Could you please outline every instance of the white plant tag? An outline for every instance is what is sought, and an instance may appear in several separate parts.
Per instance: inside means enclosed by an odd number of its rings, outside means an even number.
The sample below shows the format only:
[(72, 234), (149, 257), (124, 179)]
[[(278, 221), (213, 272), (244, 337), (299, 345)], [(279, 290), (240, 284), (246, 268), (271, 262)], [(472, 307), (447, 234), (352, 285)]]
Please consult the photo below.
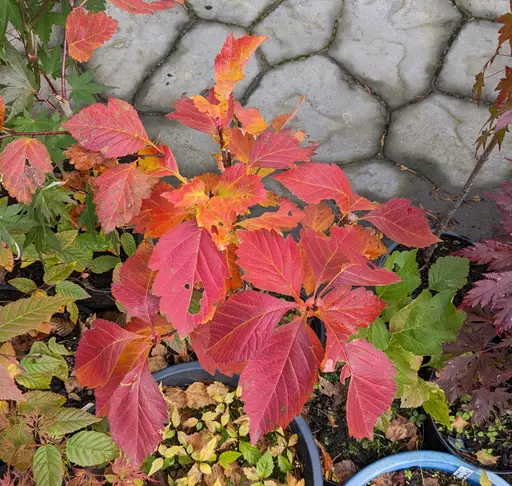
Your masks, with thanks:
[(457, 470), (453, 472), (453, 476), (459, 479), (463, 480), (467, 479), (472, 475), (474, 471), (466, 467), (462, 466), (460, 466)]

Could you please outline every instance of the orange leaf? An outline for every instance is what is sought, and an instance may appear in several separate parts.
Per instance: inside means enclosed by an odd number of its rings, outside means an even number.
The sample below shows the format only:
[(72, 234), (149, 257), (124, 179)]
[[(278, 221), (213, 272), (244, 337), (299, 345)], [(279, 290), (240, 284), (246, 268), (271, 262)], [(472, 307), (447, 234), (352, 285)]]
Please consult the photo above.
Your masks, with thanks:
[(247, 133), (254, 135), (258, 135), (266, 129), (267, 125), (264, 119), (260, 113), (256, 108), (246, 108), (242, 106), (239, 102), (235, 102), (234, 107), (234, 112), (237, 119), (241, 122), (244, 129)]
[(159, 238), (186, 219), (190, 218), (194, 215), (194, 211), (187, 208), (180, 208), (175, 206), (165, 198), (161, 194), (173, 192), (175, 188), (169, 184), (162, 181), (155, 186), (149, 198), (143, 200), (140, 213), (130, 222), (136, 225), (135, 232), (140, 233), (144, 233), (145, 237)]
[(122, 100), (110, 98), (107, 105), (99, 103), (86, 107), (62, 125), (82, 146), (91, 151), (98, 151), (107, 157), (120, 157), (134, 153), (148, 145), (154, 145), (149, 138), (143, 126), (135, 109), (128, 103)]
[(64, 152), (65, 156), (69, 158), (69, 162), (75, 166), (78, 171), (83, 171), (102, 166), (111, 166), (116, 160), (112, 158), (105, 158), (100, 152), (93, 152), (86, 149), (77, 144), (75, 144)]
[(302, 226), (307, 229), (310, 228), (319, 233), (322, 233), (330, 227), (334, 221), (334, 214), (332, 210), (325, 201), (323, 201), (318, 204), (309, 204), (304, 209), (304, 218), (302, 221)]
[(241, 275), (240, 270), (236, 261), (237, 259), (236, 251), (237, 247), (233, 243), (227, 247), (226, 251), (226, 255), (229, 273), (230, 277), (227, 281), (227, 290), (231, 292), (240, 289), (243, 285), (243, 281)]
[(94, 13), (81, 8), (73, 9), (69, 15), (66, 22), (66, 39), (68, 43), (69, 55), (78, 62), (86, 62), (92, 58), (94, 50), (102, 46), (106, 41), (110, 40), (117, 29), (118, 23), (114, 18), (108, 16), (103, 12)]
[(189, 208), (195, 205), (200, 205), (206, 203), (209, 199), (209, 198), (205, 190), (206, 187), (204, 182), (200, 179), (196, 177), (186, 184), (182, 184), (179, 188), (167, 194), (163, 194), (161, 195), (177, 207), (185, 208)]
[(152, 14), (156, 11), (160, 11), (175, 8), (177, 4), (183, 4), (185, 0), (160, 0), (150, 3), (145, 2), (142, 0), (110, 0), (111, 3), (123, 10), (129, 13), (134, 14)]
[(231, 129), (231, 138), (228, 147), (230, 150), (233, 158), (240, 161), (244, 163), (248, 163), (250, 154), (255, 141), (254, 137), (248, 133), (244, 134), (240, 128), (236, 127)]
[(0, 130), (2, 130), (5, 116), (5, 102), (3, 98), (3, 97), (0, 96)]
[(139, 214), (143, 198), (149, 197), (151, 190), (150, 178), (139, 170), (132, 164), (122, 164), (108, 170), (95, 180), (94, 184), (96, 191), (94, 195), (94, 201), (97, 207), (97, 215), (100, 222), (105, 233), (112, 231), (117, 227), (129, 223), (135, 216)]
[(305, 99), (306, 95), (303, 95), (299, 101), (295, 109), (291, 113), (287, 114), (282, 114), (275, 118), (271, 121), (270, 126), (277, 132), (281, 130), (286, 125), (295, 117), (301, 105)]
[(282, 199), (278, 210), (273, 212), (269, 211), (265, 212), (262, 216), (246, 219), (236, 224), (250, 231), (254, 231), (258, 229), (264, 229), (280, 231), (290, 231), (296, 227), (303, 219), (304, 215), (297, 206), (289, 201)]
[(245, 78), (244, 70), (250, 58), (256, 50), (267, 37), (254, 35), (246, 35), (238, 39), (231, 33), (226, 40), (220, 53), (216, 57), (214, 65), (215, 88), (215, 92), (217, 99), (221, 100), (229, 97), (237, 83)]
[(177, 163), (171, 150), (167, 145), (161, 144), (156, 147), (148, 146), (139, 151), (137, 155), (142, 156), (138, 161), (138, 164), (142, 171), (154, 177), (161, 178), (167, 176), (173, 176), (181, 179)]
[(28, 138), (19, 138), (10, 142), (4, 149), (0, 156), (0, 171), (3, 176), (2, 183), (9, 193), (10, 196), (25, 204), (29, 204), (37, 188), (44, 186), (45, 174), (53, 171), (53, 169), (48, 151), (44, 145), (36, 139)]

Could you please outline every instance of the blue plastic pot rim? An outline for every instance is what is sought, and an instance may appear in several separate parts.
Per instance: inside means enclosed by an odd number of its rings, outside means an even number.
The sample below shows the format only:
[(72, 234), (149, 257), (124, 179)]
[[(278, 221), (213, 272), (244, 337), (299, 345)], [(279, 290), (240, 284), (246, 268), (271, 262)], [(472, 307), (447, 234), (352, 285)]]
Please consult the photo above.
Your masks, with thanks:
[[(472, 465), (461, 460), (455, 456), (443, 452), (425, 451), (412, 451), (393, 455), (380, 460), (366, 467), (348, 481), (344, 486), (364, 486), (381, 475), (387, 473), (398, 471), (415, 467), (419, 467), (425, 469), (434, 469), (452, 474), (456, 472), (469, 482), (473, 486), (479, 486), (481, 476), (484, 471)], [(496, 474), (486, 471), (486, 473), (493, 486), (510, 486), (510, 484)]]

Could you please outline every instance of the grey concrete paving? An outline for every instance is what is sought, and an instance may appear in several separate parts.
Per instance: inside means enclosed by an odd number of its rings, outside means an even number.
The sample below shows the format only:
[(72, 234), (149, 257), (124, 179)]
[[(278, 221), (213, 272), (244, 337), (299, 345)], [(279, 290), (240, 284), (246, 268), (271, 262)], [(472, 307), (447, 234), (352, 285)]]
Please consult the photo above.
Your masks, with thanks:
[[(88, 67), (97, 69), (95, 79), (113, 87), (108, 94), (126, 99), (136, 106), (150, 135), (169, 143), (186, 177), (217, 168), (211, 155), (218, 148), (209, 136), (188, 129), (165, 118), (175, 100), (185, 94), (195, 95), (213, 84), (213, 61), (228, 33), (256, 33), (270, 37), (246, 68), (247, 76), (235, 93), (246, 106), (257, 107), (267, 119), (293, 109), (303, 93), (307, 97), (291, 126), (306, 130), (310, 139), (322, 142), (315, 160), (338, 163), (343, 167), (357, 192), (377, 200), (400, 196), (409, 197), (436, 216), (451, 206), (450, 199), (461, 188), (475, 163), (474, 142), (487, 116), (488, 101), (493, 99), (498, 77), (489, 80), (480, 108), (470, 97), (475, 76), (494, 49), (498, 25), (496, 18), (507, 11), (509, 0), (186, 0), (185, 6), (150, 16), (130, 16), (109, 5), (109, 13), (120, 21), (119, 29), (111, 41), (98, 51)], [(483, 193), (512, 176), (512, 165), (504, 159), (511, 156), (511, 143), (506, 143), (502, 151), (494, 153), (478, 180), (472, 195), (480, 197), (463, 205), (456, 218), (454, 228), (474, 238), (492, 233), (497, 215)], [(502, 70), (507, 60), (498, 59), (491, 72)]]

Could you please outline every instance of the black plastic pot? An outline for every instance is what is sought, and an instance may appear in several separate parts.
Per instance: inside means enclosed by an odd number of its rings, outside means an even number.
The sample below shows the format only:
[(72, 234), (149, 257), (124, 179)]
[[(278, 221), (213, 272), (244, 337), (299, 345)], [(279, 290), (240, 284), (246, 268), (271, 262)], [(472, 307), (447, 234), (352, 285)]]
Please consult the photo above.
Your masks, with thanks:
[[(389, 247), (387, 253), (383, 255), (378, 259), (377, 264), (379, 267), (383, 267), (386, 260), (388, 256), (396, 250), (401, 244), (394, 242)], [(441, 233), (441, 238), (446, 235), (447, 236), (451, 236), (466, 242), (473, 247), (473, 242), (468, 238), (462, 235), (452, 232), (446, 231)]]
[[(449, 452), (464, 461), (469, 462), (467, 455), (465, 455), (446, 438), (442, 434), (439, 430), (437, 425), (433, 418), (429, 416), (429, 424), (431, 428), (435, 431), (436, 437), (440, 444)], [(484, 467), (480, 465), (478, 465), (477, 461), (473, 461), (475, 466), (490, 472), (500, 475), (512, 475), (512, 469), (500, 469)]]
[[(322, 470), (319, 453), (312, 434), (305, 420), (301, 417), (296, 417), (290, 425), (294, 433), (298, 434), (299, 440), (297, 447), (297, 454), (304, 468), (304, 477), (306, 486), (323, 486)], [(236, 375), (232, 377), (228, 377), (217, 372), (216, 374), (212, 376), (204, 370), (198, 362), (191, 362), (172, 366), (153, 374), (156, 381), (167, 386), (185, 386), (198, 381), (207, 380), (216, 380), (234, 388), (238, 386), (239, 377)]]

